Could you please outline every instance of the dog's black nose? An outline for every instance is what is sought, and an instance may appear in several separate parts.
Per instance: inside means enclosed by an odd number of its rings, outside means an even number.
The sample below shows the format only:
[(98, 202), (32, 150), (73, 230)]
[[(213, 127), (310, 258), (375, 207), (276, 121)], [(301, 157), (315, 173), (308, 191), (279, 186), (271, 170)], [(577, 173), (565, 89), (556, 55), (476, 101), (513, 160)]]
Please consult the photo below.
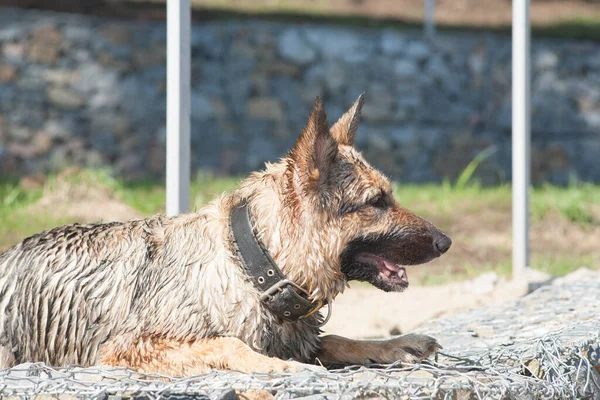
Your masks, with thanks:
[(435, 245), (439, 252), (442, 254), (446, 253), (448, 251), (452, 244), (452, 240), (447, 236), (443, 234), (440, 234), (435, 240)]

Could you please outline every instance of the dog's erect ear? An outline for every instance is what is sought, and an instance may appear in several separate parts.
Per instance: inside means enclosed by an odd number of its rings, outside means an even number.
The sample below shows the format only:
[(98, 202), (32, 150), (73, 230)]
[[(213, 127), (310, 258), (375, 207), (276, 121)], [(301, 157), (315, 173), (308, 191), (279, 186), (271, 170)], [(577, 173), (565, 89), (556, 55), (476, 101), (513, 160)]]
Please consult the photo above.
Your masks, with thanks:
[(310, 184), (316, 184), (322, 187), (328, 176), (332, 164), (337, 154), (338, 148), (338, 144), (330, 133), (327, 118), (321, 98), (317, 97), (315, 101), (306, 127), (291, 151), (289, 155), (294, 164), (294, 168), (299, 174), (301, 179)]
[(339, 144), (353, 146), (358, 129), (361, 111), (364, 103), (364, 92), (357, 99), (351, 108), (335, 123), (331, 129), (331, 133)]

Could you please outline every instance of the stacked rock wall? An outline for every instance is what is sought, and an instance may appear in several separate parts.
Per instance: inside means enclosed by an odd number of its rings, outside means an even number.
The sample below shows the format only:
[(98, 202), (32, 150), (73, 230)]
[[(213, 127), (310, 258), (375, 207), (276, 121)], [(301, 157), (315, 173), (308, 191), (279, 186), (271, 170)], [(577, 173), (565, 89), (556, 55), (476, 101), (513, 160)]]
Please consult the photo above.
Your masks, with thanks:
[[(399, 181), (421, 182), (455, 178), (475, 155), (489, 146), (496, 146), (496, 152), (482, 164), (477, 174), (486, 184), (510, 180), (511, 122), (511, 37), (482, 33), (439, 33), (435, 41), (426, 42), (419, 31), (332, 27), (312, 24), (292, 25), (255, 20), (240, 22), (223, 21), (195, 23), (192, 29), (192, 149), (194, 170), (207, 169), (220, 173), (241, 173), (260, 168), (265, 160), (274, 160), (288, 150), (303, 127), (316, 94), (324, 97), (331, 123), (364, 91), (367, 96), (358, 141), (368, 160)], [(164, 22), (143, 22), (0, 8), (0, 173), (2, 177), (58, 170), (72, 164), (93, 167), (109, 167), (126, 178), (156, 178), (164, 176), (166, 83)], [(565, 184), (573, 179), (600, 182), (600, 49), (599, 43), (535, 39), (532, 48), (532, 109), (533, 180)]]

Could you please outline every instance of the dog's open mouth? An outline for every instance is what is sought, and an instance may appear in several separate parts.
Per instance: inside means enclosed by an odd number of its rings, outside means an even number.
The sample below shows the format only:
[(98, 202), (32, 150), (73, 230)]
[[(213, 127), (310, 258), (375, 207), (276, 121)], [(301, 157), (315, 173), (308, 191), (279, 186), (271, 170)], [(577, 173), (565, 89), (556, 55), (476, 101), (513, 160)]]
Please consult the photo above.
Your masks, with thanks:
[(439, 256), (439, 252), (435, 251), (431, 237), (426, 235), (413, 235), (409, 238), (405, 237), (396, 238), (390, 237), (383, 239), (362, 238), (351, 241), (341, 254), (341, 271), (349, 281), (354, 280), (369, 282), (376, 287), (385, 291), (402, 291), (408, 288), (409, 284), (407, 271), (407, 267), (426, 263)]
[(408, 286), (408, 278), (406, 270), (406, 267), (384, 258), (371, 253), (361, 253), (356, 256), (356, 261), (360, 263), (373, 265), (377, 267), (380, 276), (385, 279), (403, 286)]

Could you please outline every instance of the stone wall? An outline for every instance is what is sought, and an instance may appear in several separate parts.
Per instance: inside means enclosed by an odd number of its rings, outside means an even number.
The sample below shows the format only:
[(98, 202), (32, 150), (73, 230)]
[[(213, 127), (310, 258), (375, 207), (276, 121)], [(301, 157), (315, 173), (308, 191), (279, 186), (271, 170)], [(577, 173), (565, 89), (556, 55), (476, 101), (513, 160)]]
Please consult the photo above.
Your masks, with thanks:
[[(435, 181), (456, 177), (475, 155), (493, 144), (498, 149), (478, 170), (479, 177), (488, 184), (510, 179), (510, 154), (511, 146), (510, 37), (481, 33), (440, 33), (434, 42), (425, 42), (419, 32), (283, 24), (260, 21), (234, 22), (220, 21), (194, 24), (192, 31), (192, 147), (194, 170), (209, 169), (219, 173), (243, 173), (285, 154), (303, 127), (316, 94), (324, 97), (331, 123), (363, 92), (367, 92), (363, 119), (357, 143), (371, 162), (399, 181)], [(95, 167), (106, 166), (129, 179), (163, 176), (165, 159), (165, 22), (140, 22), (0, 8), (0, 173), (2, 177), (57, 170), (73, 164)], [(533, 44), (532, 116), (533, 180), (565, 184), (572, 178), (600, 183), (600, 44), (587, 42), (535, 40)]]

